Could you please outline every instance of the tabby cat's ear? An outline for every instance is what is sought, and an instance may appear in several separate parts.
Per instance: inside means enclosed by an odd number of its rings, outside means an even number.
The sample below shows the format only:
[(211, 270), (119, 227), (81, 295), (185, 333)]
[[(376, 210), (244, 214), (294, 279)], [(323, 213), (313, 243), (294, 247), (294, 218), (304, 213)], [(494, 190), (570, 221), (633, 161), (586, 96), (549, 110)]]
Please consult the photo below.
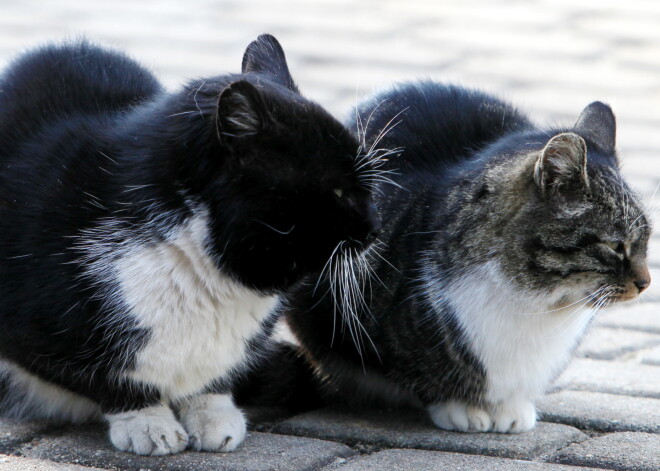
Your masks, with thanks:
[(217, 122), (220, 138), (239, 138), (253, 136), (265, 129), (270, 120), (268, 110), (262, 95), (254, 85), (244, 80), (232, 83), (222, 91), (218, 101)]
[(581, 113), (574, 127), (575, 131), (586, 138), (597, 146), (603, 151), (610, 154), (614, 153), (615, 149), (616, 133), (616, 123), (614, 114), (609, 106), (601, 102), (596, 101), (588, 105)]
[(271, 35), (264, 34), (259, 36), (256, 40), (249, 44), (244, 54), (242, 64), (242, 73), (259, 73), (269, 75), (272, 80), (284, 86), (297, 93), (299, 93), (298, 89), (290, 74), (283, 49), (277, 39)]
[(587, 147), (583, 138), (576, 134), (568, 132), (559, 134), (551, 138), (542, 151), (536, 162), (534, 173), (534, 179), (542, 194), (546, 194), (552, 190), (558, 190), (563, 187), (567, 188), (588, 187), (587, 166)]

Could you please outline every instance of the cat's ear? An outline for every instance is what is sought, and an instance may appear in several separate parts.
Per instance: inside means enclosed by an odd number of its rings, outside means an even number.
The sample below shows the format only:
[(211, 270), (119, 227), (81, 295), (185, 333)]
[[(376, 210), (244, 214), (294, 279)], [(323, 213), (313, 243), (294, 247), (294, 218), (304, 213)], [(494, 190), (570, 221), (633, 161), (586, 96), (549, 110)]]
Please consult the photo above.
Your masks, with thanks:
[(587, 148), (585, 140), (577, 134), (569, 132), (559, 134), (551, 138), (542, 151), (537, 160), (534, 171), (534, 179), (542, 194), (546, 195), (549, 191), (567, 187), (574, 188), (578, 185), (588, 189), (587, 164)]
[(264, 34), (259, 36), (256, 40), (249, 44), (244, 54), (242, 64), (242, 73), (258, 73), (270, 75), (271, 79), (297, 93), (299, 93), (298, 89), (290, 74), (283, 49), (277, 39), (271, 35)]
[(611, 154), (615, 152), (616, 130), (616, 123), (614, 114), (609, 106), (601, 102), (597, 101), (588, 105), (581, 113), (574, 127), (575, 131), (586, 138), (607, 153)]
[(217, 110), (217, 126), (221, 138), (239, 138), (253, 136), (264, 130), (270, 120), (267, 106), (262, 95), (254, 85), (246, 81), (242, 80), (232, 83), (223, 90), (219, 98)]

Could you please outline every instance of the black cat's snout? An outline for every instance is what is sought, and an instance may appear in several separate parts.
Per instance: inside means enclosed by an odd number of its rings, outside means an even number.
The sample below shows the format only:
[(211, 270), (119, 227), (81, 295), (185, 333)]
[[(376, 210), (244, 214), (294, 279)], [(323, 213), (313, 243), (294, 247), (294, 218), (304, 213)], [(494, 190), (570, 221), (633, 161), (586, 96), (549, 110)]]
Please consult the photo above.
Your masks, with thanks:
[(368, 233), (365, 239), (365, 242), (368, 244), (372, 243), (377, 240), (379, 233), (379, 231), (372, 231)]
[(367, 209), (366, 221), (370, 228), (369, 235), (376, 237), (380, 232), (382, 228), (382, 222), (380, 217), (374, 204), (370, 204)]

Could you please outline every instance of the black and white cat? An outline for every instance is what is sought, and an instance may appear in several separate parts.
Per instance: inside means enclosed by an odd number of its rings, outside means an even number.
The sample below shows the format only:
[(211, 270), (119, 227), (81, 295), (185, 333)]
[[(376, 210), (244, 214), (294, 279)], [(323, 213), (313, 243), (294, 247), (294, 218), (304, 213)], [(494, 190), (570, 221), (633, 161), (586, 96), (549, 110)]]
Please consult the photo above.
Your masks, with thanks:
[[(286, 318), (302, 348), (283, 353), (275, 362), (295, 367), (297, 354), (306, 360), (297, 373), (301, 381), (311, 374), (325, 400), (347, 400), (356, 398), (410, 400), (426, 407), (435, 425), (448, 430), (518, 432), (531, 429), (536, 422), (535, 402), (566, 364), (597, 309), (612, 303), (634, 298), (651, 283), (645, 259), (650, 226), (640, 202), (622, 178), (615, 149), (615, 119), (610, 107), (597, 101), (584, 109), (574, 126), (563, 129), (541, 129), (508, 104), (477, 91), (430, 82), (401, 84), (362, 103), (352, 124), (365, 139), (365, 146), (396, 150), (399, 155), (381, 163), (395, 184), (379, 183), (377, 203), (384, 227), (378, 242), (366, 252), (368, 274), (351, 281), (364, 264), (334, 275), (357, 289), (333, 297), (329, 280), (300, 287), (292, 297)], [(353, 313), (353, 322), (341, 327), (335, 316), (341, 310)], [(276, 382), (261, 385), (267, 394)], [(259, 380), (246, 385), (247, 396)]]
[(80, 421), (104, 417), (109, 421), (111, 442), (121, 450), (154, 455), (180, 452), (189, 445), (196, 450), (231, 451), (245, 436), (245, 420), (229, 394), (232, 380), (258, 358), (262, 341), (274, 323), (281, 295), (307, 273), (318, 272), (335, 251), (361, 251), (380, 225), (368, 189), (371, 178), (369, 161), (350, 132), (318, 105), (302, 97), (292, 79), (279, 43), (272, 36), (262, 35), (246, 49), (241, 73), (193, 81), (175, 93), (166, 93), (148, 71), (123, 55), (82, 42), (44, 47), (19, 58), (0, 79), (0, 360), (7, 385), (3, 406), (7, 415)]

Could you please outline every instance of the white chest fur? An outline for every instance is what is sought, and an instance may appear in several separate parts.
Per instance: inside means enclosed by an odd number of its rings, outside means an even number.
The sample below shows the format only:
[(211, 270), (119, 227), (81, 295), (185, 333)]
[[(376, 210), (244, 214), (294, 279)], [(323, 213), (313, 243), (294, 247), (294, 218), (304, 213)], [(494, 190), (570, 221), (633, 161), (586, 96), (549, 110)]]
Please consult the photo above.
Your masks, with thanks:
[(205, 246), (208, 231), (206, 218), (200, 215), (181, 227), (166, 240), (155, 245), (137, 244), (127, 250), (113, 265), (124, 302), (139, 325), (151, 332), (146, 345), (138, 352), (134, 370), (127, 374), (132, 379), (159, 387), (166, 399), (175, 399), (198, 392), (214, 379), (226, 374), (235, 366), (247, 359), (246, 341), (258, 333), (261, 323), (274, 309), (278, 301), (278, 296), (265, 296), (245, 287), (221, 273), (208, 255)]
[(435, 286), (437, 300), (442, 298), (453, 307), (462, 328), (468, 337), (471, 349), (486, 369), (488, 386), (485, 399), (492, 404), (518, 397), (532, 400), (543, 393), (553, 378), (568, 361), (574, 347), (587, 326), (593, 314), (591, 310), (584, 308), (578, 304), (550, 312), (548, 299), (542, 297), (534, 298), (522, 295), (499, 271), (493, 264), (484, 264), (444, 288)]

